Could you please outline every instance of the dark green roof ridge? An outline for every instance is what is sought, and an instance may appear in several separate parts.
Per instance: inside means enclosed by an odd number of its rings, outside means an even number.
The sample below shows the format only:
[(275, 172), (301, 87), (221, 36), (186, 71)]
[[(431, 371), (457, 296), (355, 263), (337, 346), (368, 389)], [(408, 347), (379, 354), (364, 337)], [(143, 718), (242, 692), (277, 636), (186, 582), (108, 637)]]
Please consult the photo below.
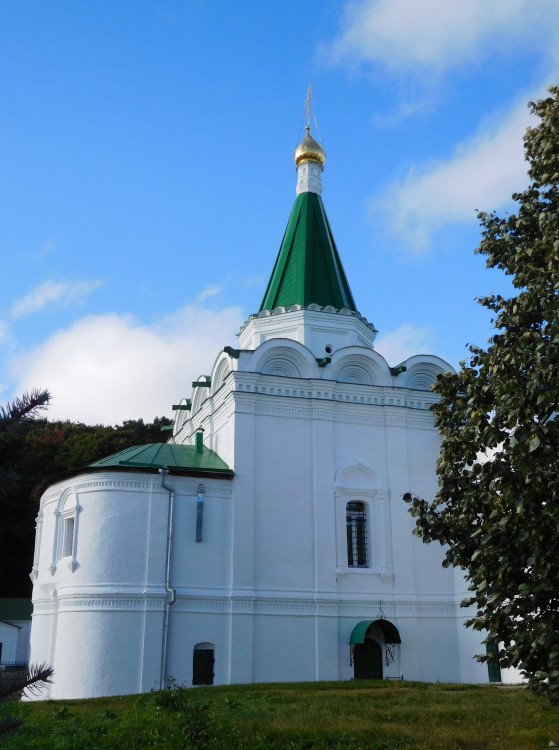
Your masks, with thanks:
[(337, 309), (345, 308), (357, 313), (356, 306), (342, 265), (321, 197), (314, 192), (305, 192), (298, 195), (292, 210), (274, 267), (259, 311), (272, 310), (278, 307), (289, 307), (296, 304), (305, 307), (314, 303), (323, 307), (331, 306)]

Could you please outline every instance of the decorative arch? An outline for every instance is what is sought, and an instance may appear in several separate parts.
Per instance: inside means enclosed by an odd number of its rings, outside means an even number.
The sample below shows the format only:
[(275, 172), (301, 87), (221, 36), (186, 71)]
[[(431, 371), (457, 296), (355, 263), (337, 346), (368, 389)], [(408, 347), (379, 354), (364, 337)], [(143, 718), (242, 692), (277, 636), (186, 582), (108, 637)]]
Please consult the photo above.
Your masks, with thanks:
[(224, 382), (226, 377), (232, 370), (230, 357), (226, 354), (222, 354), (216, 363), (212, 375), (212, 382), (211, 391), (212, 395), (220, 389)]
[(270, 339), (262, 344), (255, 350), (247, 364), (247, 371), (269, 375), (274, 375), (286, 377), (305, 378), (316, 377), (318, 369), (316, 360), (310, 351), (300, 343), (289, 339)]
[(440, 368), (435, 368), (431, 365), (424, 365), (418, 364), (411, 369), (406, 383), (407, 387), (412, 389), (430, 391), (435, 384), (437, 379), (437, 376), (443, 372)]
[(261, 373), (267, 375), (271, 375), (287, 377), (293, 377), (300, 378), (301, 374), (300, 370), (291, 352), (290, 355), (284, 356), (278, 354), (275, 356), (271, 356), (262, 363), (261, 368)]
[(332, 379), (341, 382), (365, 385), (390, 385), (390, 372), (387, 364), (382, 356), (373, 350), (360, 347), (352, 346), (337, 350), (333, 355), (328, 376)]
[(377, 492), (380, 485), (380, 481), (376, 471), (360, 462), (356, 464), (346, 465), (340, 468), (336, 474), (334, 489), (340, 491), (362, 491), (368, 494), (373, 494)]
[(348, 363), (340, 368), (336, 376), (336, 380), (340, 382), (360, 384), (371, 385), (373, 384), (373, 376), (370, 368), (368, 368), (359, 363)]
[(417, 390), (430, 391), (437, 380), (438, 376), (446, 372), (454, 372), (452, 366), (440, 358), (430, 355), (417, 355), (410, 358), (403, 363), (406, 369), (397, 377), (397, 385)]
[[(191, 417), (199, 411), (205, 401), (210, 397), (212, 390), (211, 386), (207, 387), (193, 387), (192, 403), (191, 410)], [(200, 382), (208, 382), (208, 376), (200, 376), (197, 380)]]

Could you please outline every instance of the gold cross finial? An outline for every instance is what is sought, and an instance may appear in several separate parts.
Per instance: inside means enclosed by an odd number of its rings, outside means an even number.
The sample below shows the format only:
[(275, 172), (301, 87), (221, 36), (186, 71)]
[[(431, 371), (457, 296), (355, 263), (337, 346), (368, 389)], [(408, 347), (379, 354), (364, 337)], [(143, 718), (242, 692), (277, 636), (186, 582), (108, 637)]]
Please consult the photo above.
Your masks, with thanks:
[(306, 128), (310, 130), (310, 111), (311, 107), (312, 89), (310, 83), (307, 92), (307, 97), (305, 102), (306, 118), (307, 122), (306, 123)]

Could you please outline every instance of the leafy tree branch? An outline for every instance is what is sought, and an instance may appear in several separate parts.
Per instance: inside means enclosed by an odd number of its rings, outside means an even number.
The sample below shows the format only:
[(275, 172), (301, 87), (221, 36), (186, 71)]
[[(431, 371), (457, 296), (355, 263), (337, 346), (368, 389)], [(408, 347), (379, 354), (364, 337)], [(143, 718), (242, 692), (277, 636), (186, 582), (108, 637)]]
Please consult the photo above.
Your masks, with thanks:
[(485, 256), (487, 268), (498, 268), (511, 277), (515, 293), (507, 298), (494, 294), (477, 301), (493, 313), (495, 332), (486, 349), (470, 346), (470, 356), (457, 373), (442, 375), (434, 389), (441, 399), (433, 407), (443, 443), (438, 464), (439, 492), (431, 503), (409, 493), (410, 512), (416, 519), (415, 533), (426, 542), (437, 541), (446, 546), (444, 565), (464, 569), (470, 592), (464, 603), (474, 609), (468, 625), (487, 633), (487, 640), (498, 642), (500, 664), (522, 669), (534, 690), (559, 701), (559, 470), (559, 219), (559, 87), (552, 87), (548, 97), (528, 105), (540, 121), (526, 132), (524, 140), (530, 185), (523, 191), (513, 195), (517, 212), (504, 217), (485, 212), (478, 213), (483, 235), (477, 252)]

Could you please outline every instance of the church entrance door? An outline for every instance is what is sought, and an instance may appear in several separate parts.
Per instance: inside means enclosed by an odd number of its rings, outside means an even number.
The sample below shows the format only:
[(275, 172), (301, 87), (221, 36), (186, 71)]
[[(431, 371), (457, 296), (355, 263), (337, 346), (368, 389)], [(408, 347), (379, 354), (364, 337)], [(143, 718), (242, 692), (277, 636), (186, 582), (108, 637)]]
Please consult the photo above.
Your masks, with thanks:
[(383, 679), (382, 651), (380, 646), (377, 642), (370, 638), (365, 638), (363, 643), (354, 645), (353, 661), (354, 659), (354, 679)]
[(209, 648), (199, 648), (197, 646), (193, 652), (193, 674), (192, 685), (213, 685), (214, 677), (214, 650)]

